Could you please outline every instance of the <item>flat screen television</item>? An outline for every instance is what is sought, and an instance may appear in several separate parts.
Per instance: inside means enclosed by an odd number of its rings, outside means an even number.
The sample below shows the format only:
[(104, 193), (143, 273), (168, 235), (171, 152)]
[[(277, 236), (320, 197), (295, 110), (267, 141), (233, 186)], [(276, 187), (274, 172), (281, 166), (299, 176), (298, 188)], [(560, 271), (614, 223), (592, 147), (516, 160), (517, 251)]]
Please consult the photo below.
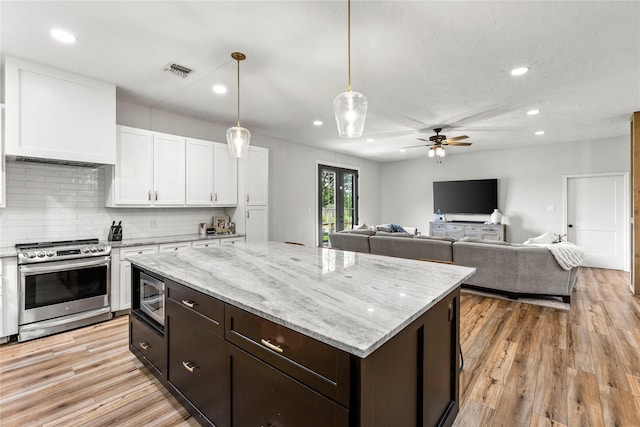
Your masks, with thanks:
[(498, 208), (498, 179), (480, 179), (478, 180), (446, 181), (441, 181), (433, 182), (434, 211), (440, 210), (443, 214), (491, 214), (494, 209)]

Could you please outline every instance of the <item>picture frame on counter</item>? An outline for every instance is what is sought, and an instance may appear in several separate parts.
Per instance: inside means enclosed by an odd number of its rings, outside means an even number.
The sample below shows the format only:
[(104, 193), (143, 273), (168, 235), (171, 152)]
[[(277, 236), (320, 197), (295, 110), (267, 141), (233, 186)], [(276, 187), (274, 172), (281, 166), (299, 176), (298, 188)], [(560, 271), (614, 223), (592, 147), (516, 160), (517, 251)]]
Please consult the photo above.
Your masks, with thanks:
[(216, 234), (223, 234), (228, 233), (229, 230), (230, 218), (227, 214), (223, 216), (219, 216), (213, 217), (213, 227), (215, 228)]

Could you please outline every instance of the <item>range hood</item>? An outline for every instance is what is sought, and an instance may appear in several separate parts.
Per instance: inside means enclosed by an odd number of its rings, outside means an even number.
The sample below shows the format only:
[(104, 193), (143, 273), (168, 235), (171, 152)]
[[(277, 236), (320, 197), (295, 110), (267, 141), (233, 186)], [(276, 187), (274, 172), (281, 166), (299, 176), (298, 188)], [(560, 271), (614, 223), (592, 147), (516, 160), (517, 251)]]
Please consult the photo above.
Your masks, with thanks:
[(7, 156), (8, 160), (13, 160), (17, 162), (35, 163), (44, 164), (49, 164), (69, 166), (83, 167), (88, 168), (96, 168), (101, 167), (106, 165), (104, 164), (97, 163), (78, 161), (69, 160), (51, 159), (30, 157), (20, 156)]

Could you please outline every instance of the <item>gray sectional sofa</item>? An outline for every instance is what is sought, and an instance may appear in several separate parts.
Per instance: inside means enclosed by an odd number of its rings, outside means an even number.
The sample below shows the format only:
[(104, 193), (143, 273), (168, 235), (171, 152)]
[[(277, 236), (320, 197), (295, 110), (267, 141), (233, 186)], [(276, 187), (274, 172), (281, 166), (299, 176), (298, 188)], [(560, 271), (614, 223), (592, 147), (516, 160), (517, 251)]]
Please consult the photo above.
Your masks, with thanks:
[(552, 253), (547, 248), (530, 245), (517, 245), (504, 242), (467, 239), (457, 240), (424, 236), (411, 236), (403, 233), (401, 238), (393, 235), (402, 233), (383, 233), (370, 230), (353, 230), (349, 232), (331, 233), (329, 237), (332, 247), (337, 249), (414, 259), (453, 263), (476, 268), (476, 273), (466, 280), (465, 286), (494, 290), (515, 298), (522, 295), (545, 295), (562, 297), (564, 302), (569, 302), (576, 282), (578, 267), (566, 270), (560, 267)]

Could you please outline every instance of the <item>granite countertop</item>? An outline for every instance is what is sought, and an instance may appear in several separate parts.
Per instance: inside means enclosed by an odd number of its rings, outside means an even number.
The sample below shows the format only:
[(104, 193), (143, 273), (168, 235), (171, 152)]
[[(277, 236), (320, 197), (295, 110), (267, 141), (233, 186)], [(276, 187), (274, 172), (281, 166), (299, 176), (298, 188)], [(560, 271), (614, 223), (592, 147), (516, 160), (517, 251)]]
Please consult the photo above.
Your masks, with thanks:
[(149, 245), (168, 243), (173, 243), (191, 241), (224, 239), (231, 238), (244, 237), (244, 234), (215, 234), (203, 236), (195, 232), (194, 234), (167, 236), (145, 237), (124, 239), (121, 241), (104, 242), (111, 245), (112, 248), (121, 248), (134, 246)]
[(13, 257), (17, 256), (17, 253), (14, 245), (11, 247), (0, 247), (0, 258), (9, 257)]
[(357, 356), (365, 358), (457, 287), (475, 272), (474, 268), (321, 248), (305, 247), (274, 242), (252, 242), (241, 244), (127, 257), (129, 261), (147, 270), (177, 282)]

